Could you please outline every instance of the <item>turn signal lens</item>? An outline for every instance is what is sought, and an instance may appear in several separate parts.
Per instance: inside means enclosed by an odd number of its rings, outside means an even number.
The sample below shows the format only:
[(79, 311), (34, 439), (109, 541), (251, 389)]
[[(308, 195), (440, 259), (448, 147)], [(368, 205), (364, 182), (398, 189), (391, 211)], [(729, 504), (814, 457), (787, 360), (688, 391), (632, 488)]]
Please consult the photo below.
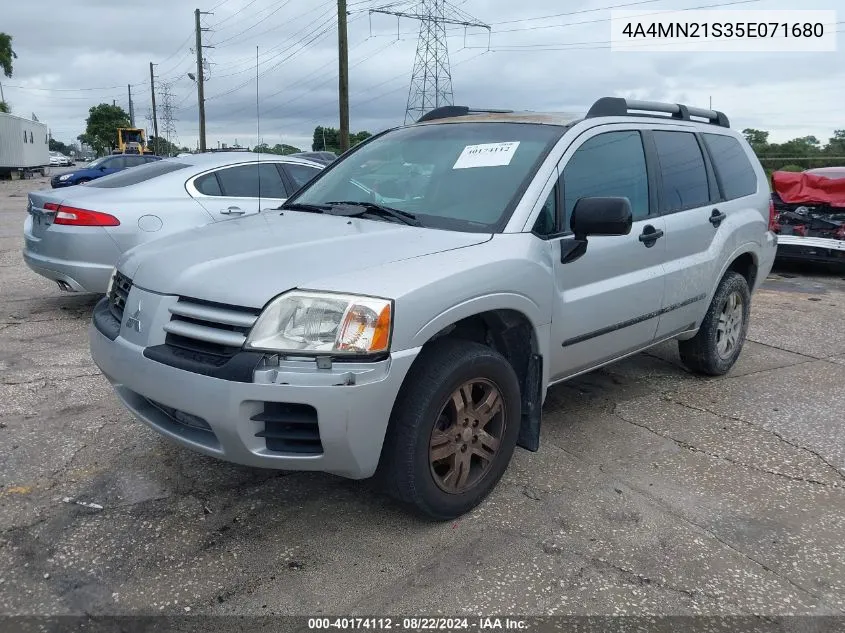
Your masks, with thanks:
[(56, 210), (56, 215), (53, 224), (77, 226), (119, 226), (120, 222), (117, 218), (109, 214), (100, 212), (59, 205)]
[(390, 320), (390, 304), (386, 303), (378, 313), (369, 306), (360, 304), (353, 305), (347, 312), (341, 327), (337, 343), (337, 348), (342, 351), (349, 351), (374, 353), (386, 351), (388, 344)]

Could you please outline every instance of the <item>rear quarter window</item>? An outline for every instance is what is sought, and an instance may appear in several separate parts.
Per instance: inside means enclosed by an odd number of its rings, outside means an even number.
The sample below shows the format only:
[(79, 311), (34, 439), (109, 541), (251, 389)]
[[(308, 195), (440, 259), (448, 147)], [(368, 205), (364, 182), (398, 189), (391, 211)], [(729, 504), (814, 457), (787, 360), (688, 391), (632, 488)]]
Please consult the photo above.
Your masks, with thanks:
[(166, 161), (156, 161), (156, 162), (145, 164), (97, 179), (90, 182), (87, 186), (99, 188), (118, 188), (137, 184), (148, 181), (154, 178), (188, 167), (188, 164)]
[(733, 137), (706, 133), (702, 135), (712, 160), (715, 171), (725, 198), (729, 200), (754, 194), (757, 190), (757, 180), (755, 171), (739, 141)]

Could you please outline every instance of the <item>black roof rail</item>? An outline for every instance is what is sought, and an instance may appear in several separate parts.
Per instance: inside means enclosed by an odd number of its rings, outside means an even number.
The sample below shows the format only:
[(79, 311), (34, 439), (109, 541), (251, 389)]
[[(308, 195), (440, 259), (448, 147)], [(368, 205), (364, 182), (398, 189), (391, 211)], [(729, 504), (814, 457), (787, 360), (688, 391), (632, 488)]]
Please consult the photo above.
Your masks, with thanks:
[(417, 123), (434, 120), (468, 115), (474, 113), (512, 113), (514, 110), (494, 109), (482, 109), (470, 108), (466, 106), (459, 106), (449, 105), (436, 108), (426, 113), (417, 120)]
[(590, 108), (585, 118), (639, 115), (644, 112), (656, 113), (660, 112), (669, 114), (671, 118), (687, 121), (691, 121), (693, 117), (706, 119), (708, 123), (727, 128), (730, 127), (729, 120), (723, 112), (707, 109), (688, 106), (682, 104), (633, 100), (617, 97), (604, 97), (597, 100)]

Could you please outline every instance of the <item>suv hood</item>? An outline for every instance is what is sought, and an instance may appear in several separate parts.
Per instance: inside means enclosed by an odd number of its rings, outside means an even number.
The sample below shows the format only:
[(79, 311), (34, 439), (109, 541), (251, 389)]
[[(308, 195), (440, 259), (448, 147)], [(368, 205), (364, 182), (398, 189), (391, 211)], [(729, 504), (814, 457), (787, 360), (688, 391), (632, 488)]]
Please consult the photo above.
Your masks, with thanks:
[(127, 251), (118, 264), (118, 269), (138, 286), (150, 291), (196, 298), (233, 305), (261, 308), (273, 297), (295, 287), (308, 288), (311, 281), (403, 260), (482, 243), (491, 239), (493, 235), (485, 233), (468, 233), (413, 227), (396, 223), (290, 211), (272, 211), (241, 218), (219, 222), (159, 239)]

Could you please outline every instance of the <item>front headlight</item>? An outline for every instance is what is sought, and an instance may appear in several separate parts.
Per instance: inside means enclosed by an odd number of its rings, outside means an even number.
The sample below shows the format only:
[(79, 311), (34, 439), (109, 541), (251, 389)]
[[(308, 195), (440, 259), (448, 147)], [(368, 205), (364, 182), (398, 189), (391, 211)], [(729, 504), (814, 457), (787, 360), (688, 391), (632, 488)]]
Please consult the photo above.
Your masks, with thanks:
[(392, 314), (392, 304), (390, 300), (366, 296), (302, 291), (291, 291), (276, 298), (263, 311), (257, 320), (245, 344), (247, 349), (289, 353), (304, 352), (309, 353), (322, 352), (334, 355), (363, 355), (389, 351)]
[(71, 178), (72, 174), (64, 174), (66, 175), (61, 175), (59, 178), (60, 181), (65, 181)]

